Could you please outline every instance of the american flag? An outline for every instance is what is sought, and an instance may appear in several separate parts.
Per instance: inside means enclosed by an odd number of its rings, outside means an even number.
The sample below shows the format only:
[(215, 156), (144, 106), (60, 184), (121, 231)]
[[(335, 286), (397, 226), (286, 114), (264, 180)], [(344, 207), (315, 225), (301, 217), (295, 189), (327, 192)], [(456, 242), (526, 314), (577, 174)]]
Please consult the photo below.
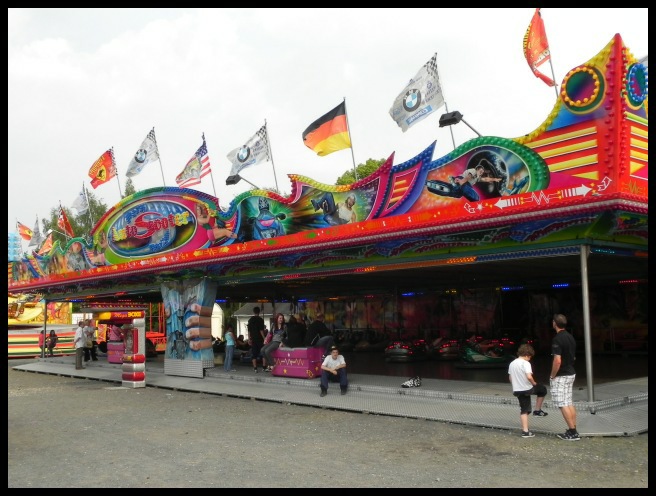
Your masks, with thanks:
[(181, 187), (188, 187), (202, 183), (201, 182), (203, 177), (204, 177), (211, 172), (211, 166), (204, 134), (202, 135), (203, 142), (202, 144), (185, 166), (183, 170), (176, 178), (176, 183)]

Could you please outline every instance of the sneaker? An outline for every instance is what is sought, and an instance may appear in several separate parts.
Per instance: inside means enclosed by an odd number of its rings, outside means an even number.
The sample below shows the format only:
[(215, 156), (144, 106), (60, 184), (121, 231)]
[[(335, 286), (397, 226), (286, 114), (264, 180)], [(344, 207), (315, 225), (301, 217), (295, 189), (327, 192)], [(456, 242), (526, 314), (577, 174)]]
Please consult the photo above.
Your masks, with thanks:
[(320, 395), (320, 397), (325, 397), (327, 394), (327, 390), (323, 389), (322, 388)]
[(341, 389), (341, 395), (346, 395), (347, 393), (347, 389)]
[(238, 370), (234, 369), (232, 369), (228, 372), (235, 372)]
[(258, 373), (258, 368), (257, 367), (253, 367), (255, 368), (253, 369), (255, 373)]
[(272, 367), (268, 366), (269, 367), (263, 368), (263, 371), (267, 372), (271, 372), (272, 371)]
[(548, 413), (543, 411), (544, 410), (537, 410), (533, 412), (533, 415), (536, 416), (540, 417), (544, 417), (548, 415)]
[(573, 432), (567, 431), (563, 434), (558, 434), (557, 437), (562, 440), (571, 441), (578, 441), (581, 439), (578, 433), (579, 432)]
[(420, 378), (421, 377), (417, 376), (416, 377), (408, 379), (408, 380), (403, 383), (402, 383), (401, 387), (403, 388), (420, 387), (422, 383)]
[(522, 431), (521, 437), (524, 438), (531, 438), (535, 436), (533, 432), (531, 431)]

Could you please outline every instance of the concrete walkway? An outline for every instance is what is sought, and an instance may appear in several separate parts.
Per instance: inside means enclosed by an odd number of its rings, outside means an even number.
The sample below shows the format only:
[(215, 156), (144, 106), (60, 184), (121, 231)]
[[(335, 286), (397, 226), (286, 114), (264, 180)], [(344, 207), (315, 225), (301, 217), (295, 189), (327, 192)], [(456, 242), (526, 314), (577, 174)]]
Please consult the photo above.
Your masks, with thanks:
[[(519, 406), (508, 384), (423, 378), (421, 388), (401, 388), (404, 378), (363, 374), (349, 374), (349, 392), (340, 396), (338, 384), (331, 384), (327, 397), (320, 397), (319, 380), (272, 377), (270, 373), (255, 373), (250, 367), (241, 367), (235, 372), (227, 373), (220, 367), (206, 369), (204, 378), (192, 378), (164, 374), (164, 364), (160, 361), (147, 361), (145, 387), (152, 387), (261, 400), (356, 412), (415, 418), (500, 429), (519, 430)], [(598, 384), (594, 390), (595, 401), (589, 403), (586, 387), (575, 388), (574, 398), (577, 409), (578, 431), (582, 437), (599, 436), (632, 436), (648, 432), (648, 377)], [(75, 370), (74, 357), (65, 356), (24, 361), (11, 368), (22, 371), (83, 378), (122, 384), (121, 365), (111, 364), (102, 359), (97, 362), (89, 362), (85, 370)], [(534, 417), (530, 419), (531, 430), (537, 433), (556, 435), (565, 431), (565, 423), (558, 409), (552, 405), (548, 394), (542, 408), (549, 413), (547, 417)]]

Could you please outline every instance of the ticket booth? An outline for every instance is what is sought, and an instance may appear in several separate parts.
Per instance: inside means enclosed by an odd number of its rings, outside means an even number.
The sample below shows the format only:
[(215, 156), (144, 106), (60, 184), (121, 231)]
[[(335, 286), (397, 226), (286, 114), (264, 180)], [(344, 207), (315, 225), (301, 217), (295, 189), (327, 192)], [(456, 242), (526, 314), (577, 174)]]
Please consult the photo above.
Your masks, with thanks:
[(98, 342), (101, 347), (106, 347), (107, 359), (109, 363), (120, 364), (124, 363), (124, 354), (145, 354), (145, 328), (144, 321), (146, 308), (85, 308), (82, 312), (92, 314), (92, 318), (99, 330)]

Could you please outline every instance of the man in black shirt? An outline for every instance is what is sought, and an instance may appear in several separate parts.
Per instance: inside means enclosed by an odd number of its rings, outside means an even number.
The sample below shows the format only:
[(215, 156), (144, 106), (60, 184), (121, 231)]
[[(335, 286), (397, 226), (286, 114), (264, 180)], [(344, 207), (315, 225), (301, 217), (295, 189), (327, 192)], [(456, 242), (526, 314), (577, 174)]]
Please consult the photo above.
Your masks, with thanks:
[[(256, 373), (258, 372), (257, 364), (257, 360), (261, 352), (261, 349), (264, 343), (265, 334), (264, 332), (265, 326), (263, 318), (260, 315), (260, 309), (257, 305), (253, 310), (254, 315), (250, 317), (247, 323), (248, 332), (251, 343), (251, 352), (253, 368)], [(263, 362), (263, 371), (266, 366)]]
[(570, 441), (579, 441), (580, 437), (576, 427), (577, 413), (572, 399), (573, 386), (576, 372), (574, 366), (576, 350), (576, 342), (573, 336), (566, 330), (567, 320), (563, 314), (555, 314), (552, 321), (552, 326), (556, 333), (552, 341), (551, 352), (553, 357), (550, 378), (550, 387), (553, 403), (559, 408), (568, 428), (564, 434), (558, 434), (559, 439)]
[(324, 322), (324, 314), (318, 311), (313, 322), (308, 327), (306, 332), (304, 345), (307, 347), (312, 346), (322, 347), (324, 350), (324, 356), (328, 355), (334, 342), (334, 337)]

